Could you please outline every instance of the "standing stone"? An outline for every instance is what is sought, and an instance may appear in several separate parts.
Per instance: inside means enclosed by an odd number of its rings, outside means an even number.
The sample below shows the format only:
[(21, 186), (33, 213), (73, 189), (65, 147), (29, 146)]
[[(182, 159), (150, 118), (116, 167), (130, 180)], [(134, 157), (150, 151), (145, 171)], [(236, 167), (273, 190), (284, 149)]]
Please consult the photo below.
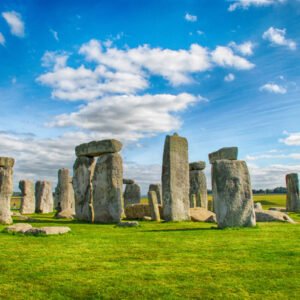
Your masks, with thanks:
[(92, 182), (93, 188), (93, 196), (94, 218), (94, 222), (105, 223), (109, 223), (120, 222), (120, 221), (124, 214), (124, 207), (122, 191), (123, 189), (123, 169), (122, 160), (121, 156), (117, 153), (111, 153), (109, 154), (105, 154), (100, 156), (97, 161)]
[(0, 157), (0, 224), (10, 224), (13, 222), (11, 216), (10, 205), (10, 201), (13, 191), (13, 172), (14, 160), (13, 158), (5, 157)]
[(286, 200), (286, 209), (287, 211), (296, 212), (300, 212), (300, 204), (299, 187), (299, 183), (298, 174), (296, 173), (286, 174), (287, 197)]
[(19, 183), (19, 187), (21, 191), (22, 197), (21, 202), (21, 206), (20, 210), (21, 214), (33, 214), (35, 211), (35, 199), (34, 184), (32, 181), (28, 180), (21, 180)]
[(138, 184), (134, 183), (132, 184), (126, 184), (125, 190), (124, 193), (124, 207), (125, 207), (132, 204), (140, 203), (141, 193), (140, 187)]
[(157, 197), (157, 193), (154, 191), (149, 191), (148, 194), (148, 199), (150, 208), (151, 218), (154, 221), (160, 221), (160, 216), (158, 202)]
[(158, 204), (162, 204), (162, 189), (161, 184), (150, 184), (149, 187), (149, 192), (152, 191), (154, 191), (156, 194)]
[(237, 160), (216, 160), (212, 165), (212, 186), (214, 202), (214, 207), (217, 219), (218, 227), (222, 228), (229, 227), (248, 227), (256, 225), (255, 213), (252, 195), (251, 181), (246, 162)]
[(167, 221), (182, 221), (190, 219), (189, 210), (189, 174), (188, 151), (188, 143), (186, 139), (175, 134), (172, 136), (167, 136), (165, 141), (163, 157), (162, 176), (162, 193), (163, 199), (164, 219)]
[(39, 213), (48, 213), (53, 212), (54, 201), (53, 199), (52, 188), (52, 184), (48, 181), (37, 181), (35, 185), (35, 189), (36, 207), (36, 212)]
[(69, 175), (69, 170), (63, 168), (58, 171), (58, 182), (56, 191), (57, 203), (57, 204), (60, 208), (61, 212), (67, 211), (75, 213), (75, 207), (74, 192), (72, 183), (72, 179)]
[(92, 180), (94, 173), (96, 162), (94, 158), (86, 157), (78, 157), (75, 162), (73, 168), (73, 184), (75, 200), (75, 206), (76, 218), (83, 221), (94, 222), (93, 196), (93, 191)]
[[(200, 162), (190, 163), (190, 174), (189, 172), (190, 180), (190, 207), (202, 207), (207, 209), (208, 205), (207, 194), (207, 187), (206, 178), (205, 174), (203, 170), (205, 167), (205, 162), (199, 161)], [(194, 201), (196, 201), (196, 204), (194, 204)]]

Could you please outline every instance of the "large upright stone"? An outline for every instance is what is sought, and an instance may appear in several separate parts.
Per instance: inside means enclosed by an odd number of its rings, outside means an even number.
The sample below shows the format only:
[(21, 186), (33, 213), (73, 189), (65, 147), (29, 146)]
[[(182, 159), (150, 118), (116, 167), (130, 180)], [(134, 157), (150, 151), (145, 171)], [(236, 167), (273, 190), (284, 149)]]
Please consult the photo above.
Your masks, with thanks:
[(58, 171), (58, 182), (56, 190), (57, 204), (60, 209), (62, 212), (67, 210), (72, 212), (75, 213), (75, 207), (74, 192), (72, 183), (72, 179), (69, 174), (69, 170), (63, 168)]
[(151, 192), (149, 191), (154, 191), (156, 194), (158, 204), (162, 204), (162, 189), (161, 184), (150, 184), (149, 186), (149, 190), (147, 191)]
[(160, 221), (160, 215), (158, 203), (157, 198), (157, 193), (154, 191), (149, 191), (148, 194), (148, 198), (150, 209), (151, 217), (153, 221)]
[(31, 214), (35, 212), (35, 204), (36, 206), (35, 199), (34, 184), (32, 181), (28, 180), (21, 180), (19, 183), (19, 187), (21, 191), (22, 197), (21, 202), (21, 206), (20, 210), (21, 214)]
[(51, 182), (47, 181), (37, 181), (35, 185), (35, 189), (36, 207), (36, 212), (39, 213), (48, 213), (53, 212), (54, 201), (53, 198), (52, 190), (52, 186)]
[(141, 194), (140, 186), (138, 184), (134, 183), (132, 184), (126, 184), (125, 190), (124, 193), (124, 207), (129, 206), (127, 205), (135, 204), (140, 202)]
[(218, 160), (223, 160), (221, 159), (230, 160), (237, 160), (238, 154), (238, 148), (236, 147), (225, 147), (223, 148), (222, 148), (217, 151), (213, 152), (209, 154), (209, 160), (211, 164)]
[(286, 174), (287, 197), (286, 198), (286, 210), (288, 211), (295, 212), (299, 212), (300, 210), (300, 202), (299, 187), (299, 183), (298, 174), (296, 173)]
[(175, 134), (172, 136), (167, 136), (165, 141), (163, 157), (162, 176), (162, 193), (163, 199), (164, 219), (167, 221), (182, 221), (190, 219), (189, 210), (189, 174), (188, 151), (188, 143), (186, 139)]
[(246, 163), (245, 161), (231, 160), (215, 160), (212, 166), (212, 187), (214, 202), (214, 207), (218, 223), (218, 227), (222, 228), (229, 227), (250, 227), (256, 225), (255, 215), (250, 177)]
[(120, 222), (120, 221), (124, 214), (123, 192), (123, 169), (122, 160), (121, 156), (117, 153), (103, 154), (97, 160), (97, 161), (92, 182), (93, 188), (93, 196), (94, 218), (94, 222), (105, 223), (111, 223)]
[(190, 207), (194, 207), (194, 202), (196, 202), (196, 207), (202, 207), (207, 209), (208, 207), (207, 194), (207, 188), (206, 177), (204, 172), (200, 170), (191, 170), (189, 174), (190, 178)]
[(86, 157), (78, 157), (75, 162), (73, 168), (73, 184), (75, 200), (75, 205), (76, 219), (84, 221), (94, 222), (93, 196), (92, 178), (93, 178), (96, 162), (94, 158)]
[(87, 143), (82, 144), (78, 146), (75, 148), (76, 156), (78, 157), (82, 156), (89, 157), (93, 157), (103, 155), (101, 154), (114, 153), (119, 152), (122, 148), (122, 144), (120, 141), (113, 139), (107, 139), (109, 140), (94, 141)]
[(13, 158), (5, 157), (0, 157), (0, 224), (11, 224), (12, 222), (10, 207), (10, 201), (13, 191), (13, 172), (14, 160)]

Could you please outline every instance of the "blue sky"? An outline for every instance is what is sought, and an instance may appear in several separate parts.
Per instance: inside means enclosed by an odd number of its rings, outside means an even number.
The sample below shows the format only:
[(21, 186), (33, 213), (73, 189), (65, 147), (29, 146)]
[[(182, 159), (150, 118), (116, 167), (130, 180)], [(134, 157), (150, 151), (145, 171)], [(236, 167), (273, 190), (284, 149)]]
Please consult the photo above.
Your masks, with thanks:
[[(16, 157), (15, 181), (25, 178), (56, 180), (57, 169), (63, 167), (71, 168), (75, 158), (74, 147), (82, 142), (112, 137), (120, 139), (124, 143), (123, 156), (126, 176), (135, 178), (142, 186), (144, 192), (150, 182), (159, 181), (163, 147), (165, 135), (175, 131), (188, 138), (190, 161), (207, 160), (207, 154), (221, 147), (234, 145), (239, 147), (239, 158), (247, 160), (252, 177), (253, 186), (257, 188), (284, 185), (284, 174), (291, 172), (300, 172), (300, 130), (299, 125), (300, 97), (300, 4), (300, 0), (183, 1), (179, 0), (149, 1), (71, 1), (3, 0), (0, 4), (0, 84), (1, 100), (0, 136), (0, 154)], [(209, 166), (207, 172), (209, 180)]]

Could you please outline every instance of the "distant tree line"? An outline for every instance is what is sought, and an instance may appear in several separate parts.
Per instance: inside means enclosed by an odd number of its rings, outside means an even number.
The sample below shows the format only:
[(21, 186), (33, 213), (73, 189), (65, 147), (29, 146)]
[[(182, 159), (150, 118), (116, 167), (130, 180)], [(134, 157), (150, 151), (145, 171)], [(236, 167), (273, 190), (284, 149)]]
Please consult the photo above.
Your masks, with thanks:
[[(254, 189), (252, 190), (253, 194), (286, 194), (287, 190), (285, 187), (277, 187), (273, 189)], [(212, 191), (210, 190), (208, 190), (208, 194), (212, 194)]]

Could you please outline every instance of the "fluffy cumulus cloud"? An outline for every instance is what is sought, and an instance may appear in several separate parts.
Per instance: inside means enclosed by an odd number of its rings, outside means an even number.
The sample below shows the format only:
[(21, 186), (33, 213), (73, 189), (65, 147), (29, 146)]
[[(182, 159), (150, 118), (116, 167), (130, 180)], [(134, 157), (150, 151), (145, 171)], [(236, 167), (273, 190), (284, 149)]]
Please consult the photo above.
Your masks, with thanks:
[(300, 132), (288, 133), (290, 132), (285, 131), (284, 134), (286, 137), (279, 140), (280, 142), (285, 144), (289, 146), (300, 146)]
[(247, 9), (252, 6), (255, 7), (260, 7), (269, 6), (277, 4), (281, 4), (287, 1), (285, 0), (234, 0), (232, 4), (229, 6), (228, 10), (230, 11), (234, 11), (238, 9)]
[(224, 81), (229, 82), (236, 80), (235, 79), (235, 75), (231, 73), (227, 74), (224, 78)]
[(24, 23), (20, 14), (14, 11), (9, 11), (11, 12), (4, 12), (3, 11), (2, 16), (5, 20), (9, 26), (12, 34), (19, 37), (24, 37), (25, 33), (25, 28)]
[(193, 14), (186, 13), (185, 16), (185, 20), (189, 22), (196, 22), (197, 20), (197, 16), (195, 15), (191, 15)]
[(230, 42), (229, 45), (232, 48), (241, 54), (245, 56), (248, 56), (253, 55), (253, 50), (255, 45), (251, 41), (247, 41), (241, 44), (238, 44), (234, 42)]
[(271, 26), (268, 30), (263, 33), (263, 39), (264, 39), (271, 42), (273, 46), (274, 45), (281, 46), (285, 46), (289, 48), (291, 50), (295, 50), (297, 47), (296, 42), (291, 39), (287, 39), (286, 36), (286, 29), (280, 29), (272, 27)]
[(263, 91), (276, 94), (284, 94), (288, 91), (287, 90), (284, 86), (273, 83), (268, 83), (266, 84), (265, 84), (260, 87), (260, 91)]

